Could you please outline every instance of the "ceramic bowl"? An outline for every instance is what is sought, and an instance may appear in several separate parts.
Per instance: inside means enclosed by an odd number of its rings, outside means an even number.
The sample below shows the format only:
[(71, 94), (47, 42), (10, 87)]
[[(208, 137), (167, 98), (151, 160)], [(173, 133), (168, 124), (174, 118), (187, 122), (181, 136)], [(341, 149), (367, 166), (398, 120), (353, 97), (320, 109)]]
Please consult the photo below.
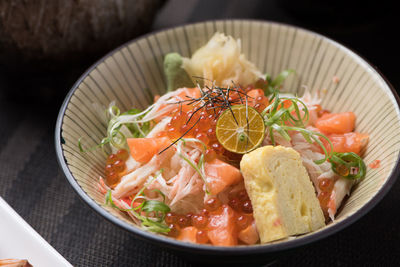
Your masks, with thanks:
[[(282, 24), (262, 21), (240, 20), (223, 20), (199, 23), (178, 27), (146, 35), (125, 44), (106, 55), (85, 72), (72, 88), (60, 110), (56, 127), (55, 142), (59, 162), (69, 182), (82, 199), (99, 214), (135, 235), (162, 246), (191, 255), (218, 255), (220, 259), (234, 259), (251, 255), (265, 259), (267, 255), (300, 246), (321, 239), (346, 227), (360, 218), (379, 202), (393, 184), (399, 173), (400, 129), (399, 99), (389, 82), (371, 65), (357, 54), (340, 44), (326, 37), (304, 29)], [(357, 115), (356, 131), (369, 134), (370, 140), (364, 155), (366, 165), (377, 159), (381, 161), (380, 169), (368, 169), (365, 179), (355, 186), (337, 215), (336, 220), (318, 231), (274, 243), (248, 246), (224, 247), (186, 243), (144, 231), (137, 227), (121, 212), (104, 206), (104, 196), (97, 190), (98, 177), (103, 174), (105, 155), (99, 150), (84, 154), (79, 152), (78, 139), (82, 137), (89, 146), (98, 144), (106, 133), (106, 126), (98, 117), (93, 104), (107, 106), (113, 101), (124, 110), (134, 107), (142, 109), (151, 103), (154, 95), (163, 93), (167, 87), (163, 71), (163, 56), (169, 52), (178, 52), (184, 56), (189, 56), (198, 48), (206, 43), (217, 30), (241, 39), (242, 51), (261, 71), (275, 76), (284, 69), (294, 69), (298, 73), (286, 81), (284, 87), (293, 93), (302, 94), (306, 88), (313, 93), (319, 91), (323, 98), (322, 106), (333, 112), (352, 111)], [(339, 79), (334, 82), (334, 75)]]

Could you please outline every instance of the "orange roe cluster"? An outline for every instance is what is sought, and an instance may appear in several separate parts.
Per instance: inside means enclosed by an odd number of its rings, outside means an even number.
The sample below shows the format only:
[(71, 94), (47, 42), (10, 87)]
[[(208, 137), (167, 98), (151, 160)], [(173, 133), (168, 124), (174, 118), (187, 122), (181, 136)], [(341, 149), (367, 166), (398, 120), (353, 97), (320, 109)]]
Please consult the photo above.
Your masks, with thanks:
[(328, 212), (330, 200), (334, 186), (335, 183), (337, 179), (333, 178), (334, 179), (325, 178), (323, 178), (318, 180), (320, 192), (318, 195), (318, 199), (320, 203), (320, 205), (326, 218), (328, 218)]
[[(202, 244), (210, 243), (214, 245), (234, 245), (215, 243), (221, 241), (212, 239), (215, 232), (219, 232), (223, 235), (225, 235), (226, 240), (233, 240), (234, 244), (238, 242), (237, 238), (240, 232), (247, 228), (253, 223), (254, 219), (252, 214), (253, 212), (252, 206), (246, 191), (241, 189), (241, 191), (229, 194), (229, 200), (227, 204), (224, 204), (216, 197), (209, 198), (204, 204), (204, 208), (199, 214), (194, 214), (190, 212), (186, 214), (178, 214), (170, 212), (166, 214), (165, 221), (170, 229), (169, 236), (179, 239), (185, 239), (192, 242)], [(227, 208), (232, 212), (232, 220), (226, 221), (223, 217), (221, 223), (218, 222), (219, 218)], [(194, 231), (196, 234), (191, 237), (187, 234), (188, 230)], [(208, 233), (212, 231), (214, 233)]]
[(124, 149), (119, 149), (115, 154), (111, 154), (107, 157), (105, 169), (106, 182), (109, 187), (113, 188), (119, 183), (122, 176), (124, 175), (126, 167), (126, 161), (129, 157), (129, 155), (128, 151)]
[(195, 138), (203, 142), (207, 147), (206, 156), (207, 160), (211, 160), (216, 157), (217, 154), (222, 155), (225, 150), (222, 146), (217, 140), (215, 130), (218, 114), (216, 113), (214, 114), (210, 112), (203, 108), (202, 111), (198, 111), (194, 113), (192, 110), (186, 112), (178, 109), (173, 112), (171, 121), (166, 125), (166, 130), (159, 133), (157, 137), (168, 136), (171, 140), (175, 140), (183, 136), (185, 138)]

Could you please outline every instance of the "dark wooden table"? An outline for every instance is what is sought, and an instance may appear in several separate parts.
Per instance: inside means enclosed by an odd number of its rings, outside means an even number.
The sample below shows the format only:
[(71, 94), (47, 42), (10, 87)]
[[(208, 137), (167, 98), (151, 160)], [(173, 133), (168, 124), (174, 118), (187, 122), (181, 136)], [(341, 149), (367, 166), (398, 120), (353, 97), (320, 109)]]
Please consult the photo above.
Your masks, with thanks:
[[(9, 93), (18, 89), (4, 75), (0, 75), (0, 195), (53, 246), (68, 260), (75, 266), (193, 266), (193, 264), (157, 247), (138, 240), (97, 215), (80, 200), (68, 184), (57, 164), (53, 144), (53, 136), (56, 117), (63, 98), (78, 75), (72, 72), (64, 74), (69, 77), (65, 82), (53, 81), (54, 77), (47, 78), (54, 83), (58, 93), (50, 96), (44, 101)], [(157, 17), (153, 26), (155, 30), (182, 24), (212, 19), (237, 18), (246, 18), (279, 21), (307, 28), (323, 34), (343, 43), (358, 52), (383, 72), (396, 88), (400, 88), (399, 61), (398, 20), (394, 7), (371, 1), (364, 1), (362, 6), (341, 1), (335, 1), (335, 5), (331, 6), (323, 1), (271, 1), (254, 0), (248, 1), (230, 0), (171, 0), (164, 7)], [(370, 212), (360, 220), (339, 233), (305, 247), (299, 248), (270, 262), (268, 266), (316, 266), (371, 265), (398, 266), (400, 262), (400, 182), (397, 182), (385, 198)]]

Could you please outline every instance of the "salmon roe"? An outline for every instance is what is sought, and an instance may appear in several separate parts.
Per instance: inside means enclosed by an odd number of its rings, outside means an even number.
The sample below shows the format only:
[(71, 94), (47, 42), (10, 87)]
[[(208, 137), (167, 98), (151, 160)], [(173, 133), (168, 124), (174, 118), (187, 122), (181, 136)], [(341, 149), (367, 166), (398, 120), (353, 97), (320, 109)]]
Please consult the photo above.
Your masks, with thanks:
[(208, 217), (203, 215), (194, 215), (192, 219), (192, 225), (199, 229), (202, 229), (206, 227), (208, 222)]
[[(179, 238), (182, 230), (183, 234), (183, 229), (189, 227), (194, 227), (196, 230), (196, 237), (194, 241), (199, 244), (204, 244), (211, 243), (207, 232), (213, 229), (210, 223), (213, 217), (218, 216), (224, 213), (224, 206), (226, 207), (219, 198), (214, 196), (205, 201), (204, 206), (205, 208), (196, 214), (189, 212), (185, 214), (178, 214), (171, 212), (167, 213), (165, 217), (165, 222), (170, 229), (169, 236), (175, 238)], [(233, 236), (237, 237), (240, 232), (250, 226), (254, 221), (253, 215), (245, 210), (246, 205), (252, 205), (245, 190), (241, 190), (241, 191), (230, 193), (228, 197), (231, 201), (233, 199), (238, 202), (238, 208), (234, 212), (233, 222), (234, 226), (234, 231)]]
[(320, 203), (320, 205), (324, 213), (325, 217), (328, 217), (328, 213), (330, 197), (332, 193), (332, 191), (334, 187), (335, 179), (324, 178), (320, 179), (319, 178), (318, 184), (319, 190), (320, 188), (320, 192), (318, 195), (318, 199)]
[(208, 237), (207, 230), (200, 230), (198, 231), (197, 231), (196, 235), (196, 239), (197, 243), (201, 244), (205, 244), (208, 243), (209, 239)]
[(176, 237), (178, 236), (180, 231), (178, 226), (175, 224), (169, 224), (168, 226), (170, 230), (168, 233), (169, 236), (172, 237)]
[[(183, 136), (186, 138), (194, 138), (198, 139), (204, 143), (207, 147), (209, 149), (216, 153), (221, 155), (224, 151), (223, 147), (218, 143), (215, 132), (216, 123), (218, 114), (213, 113), (204, 109), (194, 112), (191, 110), (187, 112), (178, 109), (173, 112), (171, 120), (167, 125), (165, 131), (159, 133), (159, 137), (164, 136), (168, 136), (171, 140), (175, 140)], [(211, 151), (208, 151), (208, 155), (214, 156)]]
[(211, 198), (207, 200), (206, 200), (205, 204), (205, 208), (209, 211), (214, 211), (220, 207), (221, 206), (221, 202), (218, 198), (214, 197)]
[(249, 224), (251, 222), (249, 218), (245, 215), (241, 215), (237, 217), (236, 222), (237, 226), (241, 229), (245, 229)]
[(115, 154), (111, 154), (107, 157), (106, 164), (104, 171), (106, 179), (106, 182), (109, 187), (113, 188), (119, 183), (122, 176), (124, 175), (126, 167), (126, 161), (129, 157), (129, 153), (128, 151), (124, 149), (119, 149)]

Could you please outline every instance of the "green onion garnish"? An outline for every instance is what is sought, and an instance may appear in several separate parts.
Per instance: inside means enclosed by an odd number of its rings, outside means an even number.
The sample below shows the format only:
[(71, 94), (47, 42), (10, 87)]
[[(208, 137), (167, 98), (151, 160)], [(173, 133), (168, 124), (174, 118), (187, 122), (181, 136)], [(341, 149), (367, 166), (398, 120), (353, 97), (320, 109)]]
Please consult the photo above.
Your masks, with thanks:
[(273, 81), (270, 75), (268, 74), (265, 75), (265, 80), (261, 79), (255, 83), (255, 88), (259, 88), (263, 90), (266, 96), (268, 96), (272, 94), (278, 90), (290, 74), (294, 74), (295, 72), (294, 70), (290, 69), (282, 71)]
[(332, 167), (333, 172), (345, 178), (353, 180), (360, 179), (364, 178), (366, 174), (366, 166), (364, 162), (361, 157), (354, 153), (353, 152), (341, 153), (334, 152), (331, 157), (330, 160)]
[[(309, 113), (307, 107), (301, 100), (296, 97), (284, 97), (280, 98), (278, 93), (274, 92), (271, 99), (272, 103), (262, 112), (271, 140), (272, 144), (275, 145), (274, 135), (273, 134), (275, 130), (279, 134), (286, 140), (290, 142), (291, 138), (287, 131), (296, 131), (302, 134), (306, 141), (311, 144), (316, 143), (321, 147), (325, 155), (323, 159), (315, 161), (316, 164), (321, 164), (328, 160), (329, 160), (332, 166), (332, 170), (337, 174), (348, 179), (361, 179), (365, 176), (366, 170), (366, 166), (361, 157), (352, 152), (346, 153), (341, 153), (333, 152), (333, 146), (329, 138), (323, 134), (305, 128), (309, 118)], [(331, 149), (327, 149), (321, 140), (321, 138), (326, 140)], [(286, 109), (283, 101), (289, 101), (290, 106)], [(301, 105), (301, 110), (298, 106)], [(301, 113), (303, 110), (303, 116)]]
[[(330, 158), (332, 153), (328, 151), (320, 139), (320, 137), (326, 140), (330, 146), (330, 151), (333, 151), (333, 146), (329, 138), (322, 134), (305, 128), (308, 122), (309, 116), (309, 112), (306, 105), (298, 97), (279, 97), (279, 93), (275, 91), (269, 101), (273, 101), (261, 114), (264, 118), (265, 124), (269, 133), (272, 144), (275, 145), (274, 135), (274, 131), (280, 134), (285, 140), (289, 141), (292, 139), (287, 131), (296, 131), (302, 134), (306, 141), (311, 144), (316, 143), (321, 147), (325, 155), (323, 159), (315, 161), (316, 164), (321, 164)], [(285, 101), (289, 102), (289, 107), (285, 109)], [(302, 110), (304, 114), (300, 114)]]
[[(100, 143), (90, 148), (84, 149), (81, 141), (82, 137), (78, 139), (78, 147), (80, 152), (84, 153), (93, 151), (99, 148), (104, 149), (105, 144), (110, 144), (117, 148), (125, 148), (126, 134), (130, 135), (135, 138), (145, 137), (149, 133), (151, 129), (150, 122), (137, 123), (133, 122), (123, 123), (117, 127), (106, 137), (102, 139)], [(109, 124), (109, 126), (115, 122), (119, 116), (126, 115), (132, 115), (137, 114), (142, 111), (138, 109), (132, 109), (125, 112), (121, 114), (120, 110), (116, 105), (111, 105), (107, 110), (108, 114), (111, 118)], [(125, 131), (125, 135), (121, 130), (121, 129), (124, 124), (129, 131)], [(140, 119), (145, 115), (138, 117)]]
[[(106, 205), (111, 205), (112, 207), (125, 212), (132, 212), (135, 217), (141, 221), (141, 225), (147, 230), (158, 233), (168, 233), (170, 230), (164, 221), (166, 213), (170, 212), (170, 208), (165, 202), (165, 195), (161, 191), (157, 189), (153, 190), (159, 192), (163, 198), (163, 201), (153, 200), (147, 200), (144, 191), (147, 187), (147, 185), (145, 185), (134, 197), (131, 202), (131, 208), (127, 209), (121, 209), (113, 202), (112, 197), (112, 192), (113, 191), (109, 190), (106, 195)], [(142, 203), (136, 207), (132, 207), (137, 199), (143, 199)], [(156, 177), (162, 173), (162, 169), (160, 172), (147, 183), (150, 184)], [(144, 216), (140, 213), (145, 212), (146, 216)], [(148, 216), (152, 213), (152, 217)]]

